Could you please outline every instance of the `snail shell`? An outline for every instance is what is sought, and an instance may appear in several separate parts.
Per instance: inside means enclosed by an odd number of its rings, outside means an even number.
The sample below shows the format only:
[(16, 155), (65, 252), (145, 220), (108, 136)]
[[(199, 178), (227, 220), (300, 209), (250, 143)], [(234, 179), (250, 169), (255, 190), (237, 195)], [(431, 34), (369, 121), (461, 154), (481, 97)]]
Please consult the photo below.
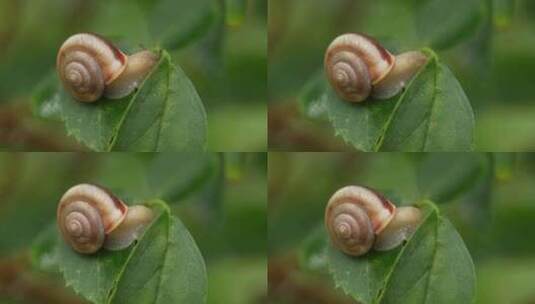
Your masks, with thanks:
[(57, 211), (58, 226), (64, 239), (75, 251), (88, 254), (96, 252), (102, 247), (112, 250), (119, 250), (127, 247), (134, 241), (153, 218), (152, 211), (144, 206), (136, 206), (129, 208), (126, 204), (104, 188), (90, 184), (80, 184), (69, 188), (60, 200)]
[(379, 99), (387, 99), (398, 94), (426, 62), (427, 58), (423, 53), (415, 51), (394, 56), (374, 39), (363, 34), (349, 33), (337, 37), (329, 46), (325, 54), (324, 66), (328, 80), (340, 97), (345, 100), (353, 102), (362, 102), (371, 95)]
[(132, 92), (148, 74), (157, 61), (158, 56), (148, 51), (143, 51), (132, 56), (128, 56), (106, 39), (95, 34), (81, 33), (70, 37), (63, 43), (58, 52), (56, 66), (61, 82), (68, 92), (76, 99), (83, 102), (94, 102), (104, 95), (109, 98), (116, 99), (126, 96)]
[(421, 219), (420, 210), (413, 207), (402, 207), (398, 208), (387, 199), (373, 190), (362, 186), (346, 186), (334, 193), (327, 204), (325, 215), (325, 225), (333, 245), (348, 255), (357, 256), (365, 254), (373, 247), (377, 250), (389, 250), (398, 246), (415, 231)]
[(375, 240), (375, 235), (385, 228), (393, 217), (396, 207), (388, 200), (371, 189), (359, 186), (347, 186), (335, 192), (328, 202), (325, 214), (325, 225), (332, 241), (335, 246), (347, 254), (356, 256), (361, 255), (369, 251)]

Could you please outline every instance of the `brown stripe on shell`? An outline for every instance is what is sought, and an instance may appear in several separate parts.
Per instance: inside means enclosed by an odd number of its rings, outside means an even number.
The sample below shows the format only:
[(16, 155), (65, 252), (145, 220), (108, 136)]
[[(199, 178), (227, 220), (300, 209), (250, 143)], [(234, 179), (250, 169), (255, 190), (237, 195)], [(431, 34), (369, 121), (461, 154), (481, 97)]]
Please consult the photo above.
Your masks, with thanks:
[[(341, 37), (346, 35), (349, 37), (353, 36), (360, 39), (364, 39), (372, 45), (378, 52), (381, 60), (385, 61), (389, 67), (383, 71), (378, 71), (375, 66), (375, 64), (372, 66), (368, 65), (368, 67), (372, 84), (375, 84), (384, 78), (390, 71), (393, 67), (395, 62), (395, 57), (376, 40), (373, 38), (367, 35), (359, 33), (347, 33), (335, 38), (327, 50), (325, 58), (325, 63), (330, 60), (334, 53), (341, 51), (346, 51), (355, 53), (366, 63), (378, 62), (377, 58), (371, 57), (369, 53), (360, 48), (355, 48), (355, 44), (347, 41), (343, 39), (337, 41)], [(333, 44), (335, 40), (338, 44)]]
[(395, 62), (394, 61), (395, 57), (389, 52), (374, 38), (365, 34), (361, 33), (356, 33), (356, 34), (364, 37), (371, 43), (375, 46), (380, 53), (382, 59), (386, 61), (391, 64)]
[[(70, 39), (74, 36), (83, 35), (89, 35), (103, 43), (110, 49), (113, 54), (113, 57), (120, 62), (121, 68), (108, 75), (105, 75), (105, 84), (109, 84), (119, 76), (125, 68), (129, 57), (125, 54), (111, 42), (105, 38), (97, 34), (91, 33), (80, 33), (69, 37), (66, 41)], [(100, 64), (105, 60), (102, 60), (102, 56), (97, 56), (99, 55), (94, 48), (89, 48), (82, 45), (75, 45), (71, 44), (65, 47), (65, 42), (61, 46), (57, 56), (57, 61), (56, 66), (60, 73), (63, 73), (64, 60), (66, 56), (67, 51), (82, 51), (86, 53), (91, 55)], [(101, 67), (103, 73), (111, 72), (109, 70), (102, 66)]]
[(110, 190), (104, 187), (97, 184), (90, 184), (88, 185), (92, 185), (100, 189), (110, 196), (110, 197), (113, 201), (116, 207), (122, 211), (126, 211), (127, 209), (127, 207), (125, 203), (111, 192)]
[[(357, 203), (361, 204), (363, 209), (367, 211), (372, 223), (375, 233), (378, 233), (384, 229), (388, 223), (393, 217), (396, 209), (395, 205), (383, 196), (378, 193), (372, 189), (367, 187), (359, 186), (347, 186), (338, 190), (329, 200), (327, 208), (329, 212), (335, 207), (341, 204), (348, 203)], [(369, 191), (378, 198), (382, 205), (388, 212), (390, 216), (386, 219), (380, 218), (380, 221), (376, 215), (380, 213), (380, 210), (371, 208), (365, 208), (365, 206), (370, 206), (370, 205), (353, 195), (351, 191), (345, 188), (361, 188)], [(336, 200), (332, 201), (334, 196), (336, 196)], [(327, 217), (327, 212), (324, 216)], [(341, 192), (342, 190), (346, 191)], [(381, 221), (385, 220), (386, 222)]]
[(111, 41), (104, 37), (98, 34), (87, 32), (89, 33), (82, 33), (84, 34), (93, 35), (107, 45), (113, 51), (114, 55), (114, 57), (123, 63), (123, 64), (126, 63), (126, 58), (127, 58), (124, 53), (121, 52)]
[(395, 207), (392, 202), (385, 197), (385, 196), (373, 189), (369, 187), (365, 186), (360, 186), (367, 189), (376, 195), (380, 200), (385, 208), (389, 210), (392, 214), (395, 210)]
[[(372, 83), (375, 83), (384, 77), (388, 73), (384, 73), (380, 75), (375, 70), (370, 68), (368, 64), (371, 60), (369, 54), (359, 49), (354, 48), (351, 44), (340, 44), (330, 50), (327, 54), (328, 60), (331, 61), (332, 57), (338, 52), (350, 52), (356, 54), (365, 62), (368, 67), (368, 69)], [(393, 66), (392, 65), (393, 60), (389, 59), (388, 61), (389, 65)], [(379, 53), (383, 54), (382, 52)]]
[[(122, 219), (124, 219), (128, 210), (128, 206), (114, 195), (110, 191), (104, 187), (95, 184), (85, 183), (88, 185), (93, 186), (101, 190), (110, 197), (113, 202), (115, 207), (123, 214)], [(61, 201), (58, 210), (58, 215), (61, 213), (67, 202), (80, 201), (84, 201), (97, 208), (100, 204), (91, 197), (80, 195), (70, 195), (66, 201)], [(107, 222), (103, 221), (104, 228), (106, 233), (108, 233), (117, 227), (122, 221), (116, 223), (112, 222)]]

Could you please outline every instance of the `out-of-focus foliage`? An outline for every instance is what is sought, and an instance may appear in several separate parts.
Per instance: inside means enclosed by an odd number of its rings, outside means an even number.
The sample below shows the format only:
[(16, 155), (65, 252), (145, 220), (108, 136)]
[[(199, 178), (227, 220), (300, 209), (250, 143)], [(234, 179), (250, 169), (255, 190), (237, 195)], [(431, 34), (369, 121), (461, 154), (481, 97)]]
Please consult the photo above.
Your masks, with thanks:
[[(14, 150), (78, 150), (84, 148), (73, 144), (61, 124), (56, 123), (57, 115), (53, 109), (45, 109), (48, 119), (41, 119), (32, 116), (29, 109), (31, 93), (47, 76), (53, 74), (57, 50), (66, 37), (77, 32), (94, 32), (104, 35), (129, 52), (136, 49), (160, 47), (172, 52), (172, 59), (182, 67), (187, 75), (193, 82), (206, 108), (208, 120), (208, 150), (257, 151), (265, 150), (267, 144), (266, 123), (266, 33), (267, 0), (248, 1), (243, 9), (230, 5), (227, 14), (225, 0), (176, 1), (162, 0), (111, 1), (53, 0), (49, 1), (33, 0), (24, 1), (5, 0), (0, 3), (0, 148)], [(241, 21), (230, 25), (225, 21), (229, 18)]]
[(334, 132), (329, 122), (323, 119), (321, 106), (302, 107), (297, 100), (305, 84), (317, 75), (322, 75), (323, 56), (327, 46), (337, 35), (347, 32), (363, 32), (374, 36), (394, 53), (428, 47), (436, 51), (441, 61), (450, 68), (460, 83), (472, 105), (475, 113), (475, 149), (485, 151), (525, 151), (535, 148), (535, 138), (531, 130), (535, 127), (532, 118), (535, 114), (535, 90), (532, 84), (535, 80), (533, 72), (535, 63), (535, 7), (530, 0), (477, 0), (463, 1), (429, 0), (401, 1), (336, 0), (332, 1), (310, 0), (293, 1), (275, 0), (270, 2), (269, 44), (269, 91), (270, 147), (279, 150), (354, 150), (338, 137), (334, 137)]
[[(398, 205), (409, 205), (430, 198), (438, 200), (441, 214), (448, 218), (459, 232), (474, 261), (476, 274), (476, 303), (494, 304), (509, 302), (528, 303), (535, 299), (535, 293), (524, 280), (532, 280), (535, 276), (533, 265), (535, 254), (535, 245), (526, 234), (535, 219), (535, 191), (532, 185), (535, 181), (535, 157), (531, 154), (493, 153), (421, 153), (416, 154), (390, 153), (271, 153), (268, 167), (270, 172), (268, 222), (269, 264), (269, 293), (273, 303), (300, 303), (312, 295), (319, 299), (317, 303), (356, 303), (343, 296), (343, 290), (335, 288), (329, 269), (326, 253), (326, 235), (323, 225), (324, 208), (330, 196), (342, 186), (353, 184), (367, 185), (377, 189)], [(308, 290), (308, 295), (303, 294), (302, 290)]]
[[(130, 204), (141, 203), (149, 199), (163, 198), (171, 205), (171, 212), (183, 222), (195, 240), (206, 263), (208, 278), (208, 303), (220, 303), (221, 298), (233, 303), (253, 303), (264, 297), (267, 286), (266, 277), (266, 169), (266, 155), (262, 153), (211, 154), (177, 153), (147, 153), (133, 154), (123, 153), (87, 154), (65, 153), (60, 154), (42, 153), (2, 153), (0, 159), (0, 268), (6, 276), (0, 275), (0, 299), (18, 299), (22, 303), (33, 303), (47, 299), (55, 303), (80, 303), (75, 301), (59, 301), (70, 295), (73, 299), (72, 292), (66, 289), (54, 255), (50, 253), (50, 233), (57, 235), (55, 213), (58, 200), (67, 188), (79, 182), (92, 182), (104, 185)], [(13, 258), (21, 268), (8, 276)], [(28, 292), (31, 288), (48, 290), (47, 283), (55, 286), (49, 291)], [(33, 257), (33, 269), (28, 264), (29, 257)], [(250, 288), (244, 290), (242, 284), (245, 280)], [(32, 241), (37, 245), (30, 252)]]

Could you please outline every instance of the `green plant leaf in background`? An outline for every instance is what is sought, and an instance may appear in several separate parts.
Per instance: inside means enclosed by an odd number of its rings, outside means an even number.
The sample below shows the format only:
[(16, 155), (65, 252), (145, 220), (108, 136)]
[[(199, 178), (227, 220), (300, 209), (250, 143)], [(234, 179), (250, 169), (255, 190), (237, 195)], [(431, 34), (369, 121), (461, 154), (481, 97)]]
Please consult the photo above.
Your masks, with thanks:
[(52, 94), (45, 88), (41, 88), (35, 96), (40, 97), (49, 97), (35, 102), (36, 111), (47, 116), (50, 111), (54, 114), (60, 107), (62, 118), (65, 122), (68, 133), (73, 135), (91, 149), (97, 151), (127, 150), (132, 151), (196, 151), (204, 149), (206, 142), (206, 115), (202, 102), (193, 85), (181, 69), (173, 64), (167, 52), (162, 51), (158, 65), (135, 93), (120, 100), (100, 100), (93, 104), (80, 103), (75, 100), (62, 89), (56, 94)]
[(322, 69), (312, 75), (312, 77), (305, 85), (302, 89), (298, 99), (300, 104), (301, 109), (308, 118), (323, 120), (328, 121), (328, 113), (326, 103), (323, 97), (328, 88), (328, 83), (326, 82), (323, 69)]
[(149, 205), (161, 211), (140, 240), (128, 249), (114, 252), (103, 250), (94, 255), (82, 255), (75, 252), (63, 241), (58, 242), (58, 255), (60, 263), (60, 268), (67, 284), (73, 287), (75, 291), (94, 303), (205, 303), (206, 297), (207, 280), (205, 265), (201, 254), (189, 232), (177, 217), (172, 216), (167, 206), (162, 201), (154, 201)]
[(318, 90), (325, 85), (325, 81), (321, 82), (316, 79), (304, 91), (302, 104), (306, 113), (320, 113), (314, 117), (321, 116), (321, 104), (325, 104), (328, 111), (328, 115), (337, 135), (341, 137), (356, 148), (363, 151), (391, 150), (412, 151), (465, 151), (473, 149), (474, 115), (470, 104), (462, 88), (450, 70), (438, 60), (437, 56), (431, 50), (425, 50), (429, 57), (429, 62), (409, 84), (404, 92), (400, 95), (387, 100), (369, 100), (359, 104), (349, 103), (340, 99), (332, 89), (328, 88), (324, 94), (318, 94)]
[(351, 257), (328, 245), (328, 253), (329, 267), (336, 283), (349, 295), (361, 303), (366, 304), (374, 303), (379, 304), (431, 303), (438, 304), (463, 303), (472, 303), (475, 295), (475, 272), (473, 263), (463, 241), (455, 229), (447, 219), (443, 217), (435, 206), (431, 202), (425, 203), (427, 211), (423, 221), (415, 233), (402, 248), (386, 252), (369, 252), (366, 256), (356, 257)]
[(476, 0), (415, 0), (414, 5), (416, 30), (424, 44), (437, 49), (443, 49), (448, 48), (457, 44), (469, 37), (476, 31), (483, 15), (483, 8), (482, 1)]
[(299, 255), (299, 263), (301, 268), (317, 272), (322, 272), (327, 273), (328, 265), (326, 250), (328, 246), (328, 239), (326, 231), (322, 222), (318, 227), (314, 229), (310, 235), (303, 241)]
[(420, 191), (424, 198), (438, 203), (442, 203), (450, 201), (474, 186), (483, 172), (483, 167), (487, 164), (487, 159), (484, 154), (468, 153), (433, 153), (431, 154), (426, 154), (419, 163), (417, 169), (417, 180)]
[(207, 153), (158, 153), (150, 163), (147, 172), (147, 179), (153, 196), (160, 197), (171, 203), (176, 202), (182, 199), (190, 193), (194, 192), (205, 185), (214, 172), (217, 162), (216, 155)]
[(216, 13), (216, 8), (215, 1), (209, 0), (198, 0), (194, 1), (186, 0), (137, 0), (140, 4), (148, 13), (147, 17), (149, 30), (150, 34), (156, 42), (160, 43), (162, 47), (169, 49), (176, 49), (184, 46), (204, 35), (210, 28), (214, 22)]

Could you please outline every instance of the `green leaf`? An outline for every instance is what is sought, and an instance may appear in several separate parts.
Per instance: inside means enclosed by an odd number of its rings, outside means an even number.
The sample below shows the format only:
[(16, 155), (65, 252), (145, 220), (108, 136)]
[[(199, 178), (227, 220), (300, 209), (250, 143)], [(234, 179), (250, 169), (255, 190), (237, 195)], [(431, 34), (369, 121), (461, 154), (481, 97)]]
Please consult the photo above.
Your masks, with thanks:
[(216, 10), (215, 1), (209, 0), (198, 0), (194, 1), (186, 0), (160, 0), (156, 1), (148, 0), (137, 0), (145, 8), (148, 13), (148, 19), (149, 31), (154, 39), (158, 41), (164, 48), (173, 49), (183, 47), (206, 34), (214, 22), (216, 14)]
[(38, 84), (33, 93), (32, 100), (32, 109), (34, 114), (41, 117), (54, 120), (61, 120), (61, 111), (59, 99), (61, 98), (59, 81), (58, 83), (56, 74), (57, 75), (55, 70), (49, 72), (43, 80)]
[(384, 126), (393, 112), (396, 103), (395, 99), (383, 100), (375, 100), (371, 99), (359, 104), (353, 104), (339, 98), (333, 90), (329, 88), (327, 93), (322, 97), (327, 105), (329, 118), (334, 128), (337, 135), (342, 137), (347, 142), (351, 144), (356, 148), (363, 151), (373, 151), (384, 132)]
[(168, 52), (162, 51), (159, 63), (137, 92), (120, 100), (109, 100), (103, 99), (91, 104), (77, 102), (61, 88), (58, 99), (56, 94), (40, 94), (51, 98), (36, 102), (37, 109), (55, 109), (60, 108), (67, 131), (91, 149), (97, 151), (125, 150), (132, 151), (194, 151), (204, 149), (206, 142), (206, 114), (200, 98), (191, 82), (180, 68), (172, 63)]
[(302, 90), (298, 99), (300, 104), (301, 108), (305, 115), (313, 119), (328, 120), (328, 117), (326, 99), (324, 95), (328, 87), (328, 85), (324, 75), (323, 69), (314, 74), (312, 78), (306, 83)]
[(327, 241), (328, 239), (324, 225), (321, 223), (318, 227), (313, 230), (300, 247), (301, 247), (299, 254), (299, 264), (301, 268), (317, 272), (327, 272), (328, 263), (327, 258)]
[(83, 255), (75, 252), (63, 242), (58, 242), (59, 249), (60, 267), (67, 284), (73, 287), (75, 291), (94, 303), (205, 303), (206, 297), (206, 271), (204, 262), (200, 252), (191, 236), (179, 219), (171, 215), (167, 206), (162, 201), (152, 201), (151, 206), (162, 211), (144, 234), (140, 240), (128, 249), (120, 251), (110, 251), (102, 250), (93, 255)]
[(362, 103), (351, 103), (341, 100), (331, 88), (327, 89), (327, 93), (322, 96), (327, 106), (329, 118), (335, 129), (336, 134), (359, 150), (366, 151), (382, 150), (389, 151), (462, 151), (471, 150), (473, 146), (474, 118), (471, 106), (461, 86), (447, 67), (439, 62), (435, 54), (429, 50), (425, 50), (429, 57), (429, 62), (409, 84), (404, 92), (400, 95), (387, 100), (368, 100)]
[(469, 101), (457, 79), (446, 66), (439, 62), (436, 57), (432, 56), (431, 60), (400, 97), (387, 123), (382, 140), (378, 146), (382, 150), (391, 151), (395, 150), (410, 151), (468, 151), (473, 149), (474, 117), (473, 111)]
[(487, 164), (487, 159), (483, 154), (467, 153), (432, 153), (425, 156), (418, 165), (417, 176), (417, 180), (420, 191), (424, 198), (440, 203), (451, 201), (460, 195), (474, 187), (479, 180), (480, 176), (483, 172), (483, 167)]
[(427, 209), (425, 218), (413, 236), (400, 249), (384, 252), (378, 252), (372, 251), (362, 257), (351, 257), (328, 245), (328, 256), (330, 270), (337, 285), (353, 298), (363, 304), (374, 303), (378, 304), (430, 303), (438, 304), (463, 303), (472, 303), (475, 295), (475, 275), (473, 262), (461, 238), (449, 221), (441, 216), (437, 208), (430, 203), (425, 203)]
[(176, 202), (182, 199), (189, 194), (199, 189), (208, 181), (215, 169), (216, 161), (214, 154), (202, 153), (158, 153), (149, 165), (147, 175), (148, 183), (154, 196), (159, 197), (170, 202)]
[(475, 33), (482, 18), (483, 12), (483, 8), (482, 1), (476, 0), (416, 0), (414, 3), (416, 28), (423, 43), (437, 49), (444, 49), (454, 46)]
[(58, 272), (60, 260), (59, 259), (57, 247), (58, 240), (57, 225), (54, 223), (49, 225), (46, 229), (42, 230), (34, 241), (31, 248), (31, 261), (33, 266), (43, 271), (52, 272)]

